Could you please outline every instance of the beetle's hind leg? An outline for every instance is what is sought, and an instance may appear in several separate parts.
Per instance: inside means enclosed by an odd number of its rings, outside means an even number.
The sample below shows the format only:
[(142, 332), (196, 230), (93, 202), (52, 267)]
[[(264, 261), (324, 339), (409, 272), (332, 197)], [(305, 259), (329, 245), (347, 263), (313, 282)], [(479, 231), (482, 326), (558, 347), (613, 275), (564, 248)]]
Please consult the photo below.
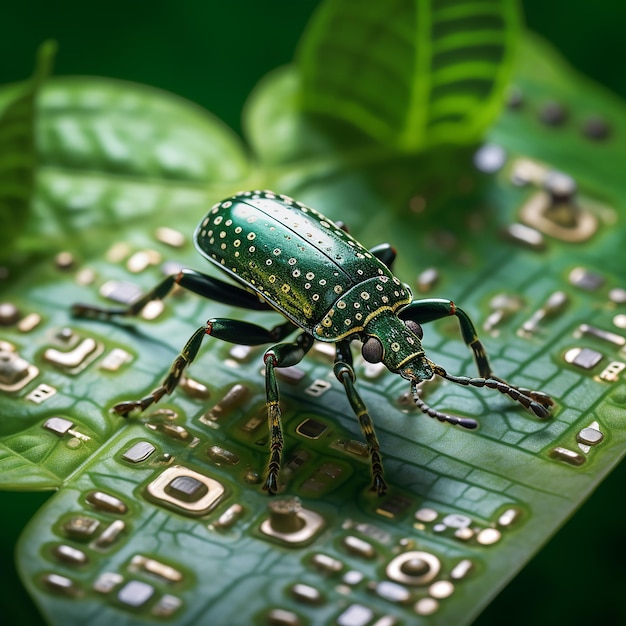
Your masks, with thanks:
[(372, 490), (383, 496), (387, 489), (385, 481), (379, 443), (375, 433), (373, 422), (364, 403), (354, 385), (356, 378), (352, 364), (352, 357), (348, 341), (342, 341), (336, 344), (336, 355), (334, 367), (334, 373), (344, 387), (351, 406), (358, 419), (363, 434), (365, 438), (370, 456), (372, 476)]
[(214, 278), (191, 269), (183, 269), (179, 272), (168, 276), (157, 285), (126, 307), (112, 308), (106, 308), (83, 304), (74, 304), (71, 311), (75, 316), (108, 320), (118, 317), (128, 317), (137, 316), (150, 301), (157, 300), (164, 300), (175, 286), (179, 286), (211, 300), (233, 306), (241, 307), (253, 310), (272, 310), (270, 306), (263, 302), (255, 295), (241, 288)]
[(268, 350), (264, 355), (265, 371), (266, 399), (270, 437), (270, 456), (265, 483), (263, 489), (274, 495), (278, 489), (278, 479), (281, 467), (283, 444), (283, 437), (279, 393), (275, 370), (276, 368), (293, 366), (300, 362), (313, 345), (313, 337), (307, 333), (301, 333), (294, 342), (277, 344)]
[(274, 342), (283, 338), (295, 331), (295, 326), (290, 322), (283, 323), (269, 330), (254, 324), (223, 318), (209, 319), (206, 325), (197, 329), (190, 338), (181, 352), (174, 360), (167, 375), (159, 387), (146, 396), (138, 400), (125, 401), (117, 404), (113, 407), (113, 411), (118, 414), (124, 416), (134, 410), (142, 411), (160, 400), (164, 395), (172, 393), (180, 381), (186, 367), (190, 365), (197, 355), (203, 340), (206, 335), (225, 341), (247, 345), (260, 345)]

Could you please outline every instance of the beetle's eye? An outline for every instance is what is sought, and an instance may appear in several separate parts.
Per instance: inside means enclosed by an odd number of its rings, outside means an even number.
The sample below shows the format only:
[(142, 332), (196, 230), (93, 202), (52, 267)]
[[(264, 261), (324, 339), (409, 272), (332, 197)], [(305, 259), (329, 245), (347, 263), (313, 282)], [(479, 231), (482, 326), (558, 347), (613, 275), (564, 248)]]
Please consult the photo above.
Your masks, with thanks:
[(362, 350), (362, 355), (365, 360), (370, 363), (378, 363), (382, 361), (383, 353), (383, 346), (380, 340), (377, 337), (371, 336), (363, 343)]
[(405, 320), (405, 324), (408, 329), (419, 337), (420, 341), (423, 337), (423, 330), (420, 324), (412, 320)]

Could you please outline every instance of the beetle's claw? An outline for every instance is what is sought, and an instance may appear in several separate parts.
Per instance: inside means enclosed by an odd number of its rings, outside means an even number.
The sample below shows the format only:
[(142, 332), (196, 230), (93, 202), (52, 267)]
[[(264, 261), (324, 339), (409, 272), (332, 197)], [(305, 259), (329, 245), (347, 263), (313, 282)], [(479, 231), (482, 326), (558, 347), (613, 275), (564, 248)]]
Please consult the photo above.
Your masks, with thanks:
[(534, 401), (530, 403), (529, 407), (532, 411), (538, 418), (543, 419), (549, 417), (551, 410), (552, 402), (548, 405), (543, 404)]
[(274, 495), (278, 492), (278, 488), (277, 477), (274, 473), (270, 472), (268, 475), (266, 480), (263, 486), (263, 490), (267, 491), (269, 495)]
[(371, 488), (371, 491), (377, 492), (378, 496), (383, 496), (387, 490), (387, 486), (385, 481), (382, 475), (378, 474), (374, 476)]
[(117, 404), (112, 407), (112, 411), (116, 414), (123, 417), (127, 417), (130, 412), (141, 407), (141, 401), (125, 401)]

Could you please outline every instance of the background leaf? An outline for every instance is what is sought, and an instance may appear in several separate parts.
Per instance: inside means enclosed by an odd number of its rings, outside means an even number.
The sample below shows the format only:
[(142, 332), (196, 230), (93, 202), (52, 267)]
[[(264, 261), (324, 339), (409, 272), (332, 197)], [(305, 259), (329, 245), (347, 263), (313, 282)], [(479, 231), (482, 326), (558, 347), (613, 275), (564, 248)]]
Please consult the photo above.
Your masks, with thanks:
[(392, 0), (388, 2), (348, 0), (326, 0), (314, 15), (303, 38), (298, 58), (302, 79), (302, 104), (307, 110), (320, 112), (346, 120), (383, 143), (408, 151), (417, 151), (442, 143), (464, 144), (477, 141), (499, 111), (503, 90), (511, 75), (514, 44), (517, 38), (520, 19), (517, 0), (493, 0), (489, 2), (477, 2), (473, 0)]
[(219, 196), (239, 188), (250, 173), (248, 158), (235, 134), (221, 122), (195, 105), (169, 94), (144, 86), (98, 78), (55, 78), (47, 83), (39, 102), (37, 144), (40, 164), (37, 169), (37, 196), (34, 205), (34, 213), (21, 248), (35, 250), (44, 236), (52, 249), (58, 248), (67, 237), (72, 237), (78, 251), (87, 254), (94, 252), (104, 230), (113, 230), (156, 213), (164, 217), (190, 211), (196, 214), (202, 211), (213, 195)]
[(43, 82), (49, 74), (56, 46), (52, 43), (43, 44), (39, 51), (36, 71), (33, 78), (23, 83), (4, 88), (0, 96), (0, 225), (0, 259), (9, 257), (13, 249), (29, 219), (33, 194), (36, 159), (35, 152), (35, 114), (36, 99)]

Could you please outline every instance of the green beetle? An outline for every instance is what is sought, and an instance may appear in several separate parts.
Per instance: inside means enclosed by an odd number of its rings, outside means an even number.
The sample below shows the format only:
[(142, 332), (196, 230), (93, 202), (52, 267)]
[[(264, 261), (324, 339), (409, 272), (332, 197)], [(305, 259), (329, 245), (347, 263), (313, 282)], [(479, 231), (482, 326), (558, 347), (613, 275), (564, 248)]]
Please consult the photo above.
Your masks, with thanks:
[[(105, 309), (80, 304), (73, 307), (75, 315), (106, 318), (137, 315), (149, 301), (164, 298), (175, 284), (213, 300), (253, 310), (276, 310), (288, 320), (269, 330), (249, 322), (220, 318), (211, 319), (194, 333), (172, 365), (163, 383), (145, 398), (115, 404), (114, 411), (123, 416), (136, 409), (143, 410), (174, 390), (187, 366), (193, 361), (205, 335), (245, 345), (274, 344), (264, 354), (268, 418), (270, 433), (270, 457), (264, 489), (273, 494), (277, 491), (283, 444), (279, 395), (275, 369), (298, 364), (316, 340), (336, 344), (334, 373), (343, 386), (369, 447), (374, 490), (383, 495), (386, 489), (380, 452), (371, 418), (354, 385), (356, 379), (349, 342), (355, 339), (362, 341), (362, 358), (371, 363), (382, 362), (389, 370), (409, 380), (413, 399), (419, 409), (431, 417), (470, 429), (477, 427), (476, 420), (446, 415), (426, 405), (419, 396), (416, 385), (437, 375), (458, 384), (492, 388), (511, 397), (541, 418), (548, 417), (553, 401), (541, 392), (515, 387), (492, 374), (489, 362), (469, 317), (449, 299), (413, 299), (409, 287), (401, 283), (390, 271), (396, 252), (387, 244), (368, 250), (339, 226), (311, 208), (284, 195), (266, 191), (246, 191), (214, 204), (197, 228), (193, 239), (200, 253), (232, 278), (237, 286), (188, 269), (168, 277), (127, 308)], [(457, 316), (464, 341), (472, 349), (480, 377), (453, 376), (427, 358), (421, 344), (422, 324), (451, 315)], [(294, 341), (281, 341), (299, 329)]]

